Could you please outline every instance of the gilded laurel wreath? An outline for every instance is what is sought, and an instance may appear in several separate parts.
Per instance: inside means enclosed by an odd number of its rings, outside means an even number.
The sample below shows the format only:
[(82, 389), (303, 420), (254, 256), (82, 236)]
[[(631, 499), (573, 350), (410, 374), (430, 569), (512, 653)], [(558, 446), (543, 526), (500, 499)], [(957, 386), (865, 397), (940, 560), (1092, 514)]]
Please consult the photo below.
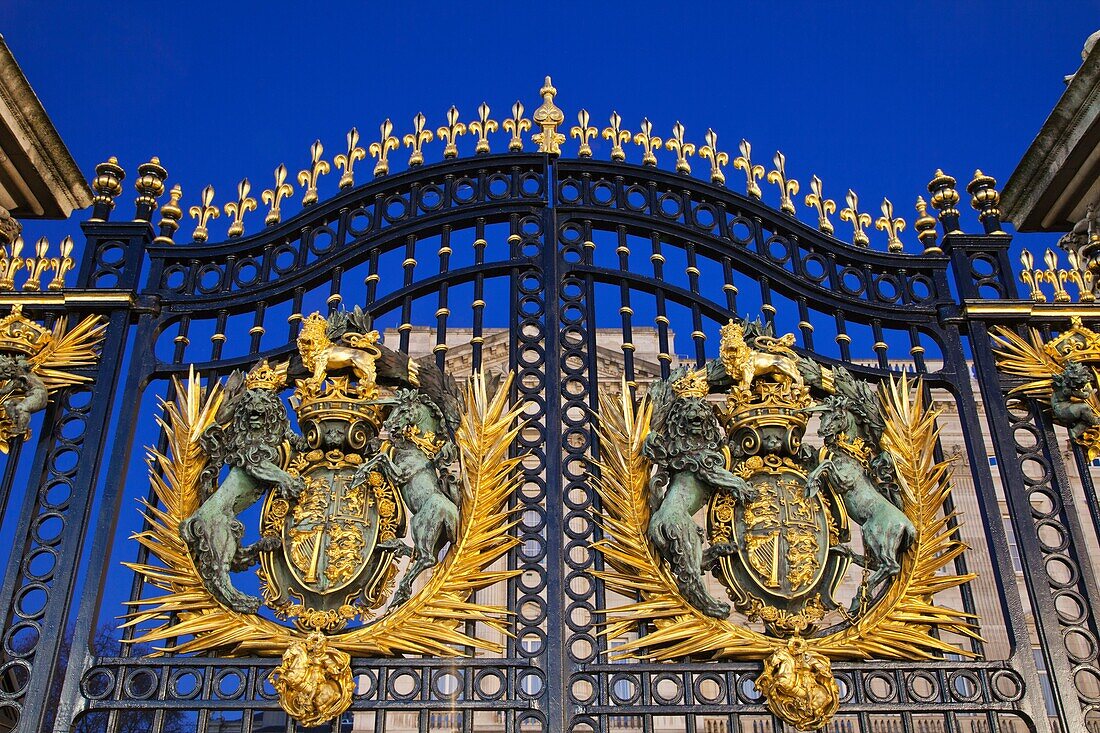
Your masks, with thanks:
[[(596, 487), (605, 511), (601, 521), (604, 537), (593, 545), (604, 557), (606, 569), (598, 573), (609, 589), (638, 600), (605, 610), (607, 641), (616, 643), (610, 657), (666, 660), (689, 656), (777, 661), (791, 654), (787, 638), (763, 634), (732, 620), (705, 614), (683, 597), (670, 570), (653, 548), (646, 535), (650, 517), (647, 491), (652, 467), (643, 454), (643, 443), (650, 430), (652, 405), (647, 397), (636, 409), (625, 389), (622, 399), (607, 398), (602, 401), (600, 420), (601, 456)], [(974, 575), (941, 572), (966, 550), (943, 507), (950, 494), (951, 463), (935, 461), (933, 452), (938, 434), (935, 421), (939, 411), (924, 404), (919, 379), (914, 383), (904, 376), (892, 380), (878, 395), (886, 425), (881, 444), (892, 455), (902, 484), (902, 509), (916, 528), (916, 537), (901, 560), (901, 570), (881, 598), (862, 615), (838, 631), (820, 636), (808, 636), (796, 651), (804, 658), (859, 659), (928, 659), (944, 653), (969, 653), (930, 633), (933, 628), (978, 639), (971, 615), (934, 603), (933, 596), (968, 582)], [(631, 641), (629, 637), (643, 623), (651, 623), (653, 630)]]
[[(470, 601), (474, 592), (514, 576), (518, 571), (489, 568), (517, 544), (507, 502), (519, 483), (516, 467), (522, 457), (507, 455), (519, 428), (516, 421), (523, 406), (508, 408), (508, 381), (489, 397), (483, 377), (476, 375), (466, 388), (464, 411), (456, 435), (461, 465), (461, 522), (456, 540), (429, 580), (412, 598), (372, 623), (324, 638), (327, 648), (355, 656), (390, 656), (404, 654), (455, 656), (477, 649), (501, 652), (501, 645), (463, 632), (464, 624), (479, 622), (503, 636), (507, 633), (507, 610)], [(208, 461), (198, 439), (213, 422), (224, 395), (220, 383), (204, 389), (193, 371), (186, 381), (176, 383), (176, 399), (163, 403), (159, 422), (167, 440), (167, 451), (148, 450), (148, 461), (156, 502), (143, 504), (149, 527), (133, 537), (153, 555), (149, 562), (126, 564), (164, 594), (130, 602), (135, 608), (124, 624), (141, 629), (133, 643), (184, 639), (170, 650), (175, 654), (216, 650), (227, 655), (285, 655), (288, 649), (300, 654), (332, 654), (322, 649), (311, 650), (307, 634), (258, 615), (234, 612), (214, 598), (204, 585), (179, 531), (180, 523), (193, 514), (200, 504), (200, 476)]]

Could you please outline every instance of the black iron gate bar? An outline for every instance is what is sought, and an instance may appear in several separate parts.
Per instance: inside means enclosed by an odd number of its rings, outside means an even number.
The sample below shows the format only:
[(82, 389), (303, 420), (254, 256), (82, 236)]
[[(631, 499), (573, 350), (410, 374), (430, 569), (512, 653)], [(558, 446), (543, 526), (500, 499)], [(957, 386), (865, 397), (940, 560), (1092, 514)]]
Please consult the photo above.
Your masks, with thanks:
[[(169, 709), (199, 710), (203, 729), (211, 711), (242, 711), (242, 731), (253, 730), (252, 711), (278, 709), (265, 684), (274, 659), (95, 657), (85, 643), (74, 643), (66, 670), (56, 668), (69, 627), (77, 640), (89, 639), (102, 610), (100, 599), (121, 505), (143, 393), (190, 368), (212, 377), (261, 359), (287, 356), (306, 302), (319, 291), (330, 311), (343, 304), (347, 274), (365, 265), (362, 306), (372, 315), (398, 314), (401, 349), (407, 352), (415, 302), (435, 295), (436, 361), (443, 367), (456, 287), (472, 286), (473, 364), (481, 364), (488, 282), (508, 281), (509, 365), (517, 374), (513, 397), (537, 405), (514, 450), (530, 453), (517, 506), (538, 518), (516, 530), (541, 550), (530, 557), (516, 549), (508, 562), (526, 573), (508, 584), (509, 603), (539, 610), (516, 616), (515, 637), (535, 639), (537, 652), (510, 641), (506, 658), (468, 660), (461, 694), (440, 697), (432, 682), (452, 661), (425, 659), (359, 659), (354, 666), (370, 688), (355, 699), (353, 710), (377, 710), (375, 730), (384, 730), (386, 711), (464, 711), (462, 730), (473, 730), (473, 711), (503, 711), (505, 731), (609, 731), (612, 718), (639, 716), (651, 730), (653, 715), (682, 715), (689, 731), (698, 715), (724, 716), (731, 726), (766, 709), (747, 689), (756, 665), (732, 662), (606, 663), (592, 615), (606, 602), (590, 571), (599, 563), (587, 546), (597, 534), (591, 515), (600, 511), (588, 481), (589, 460), (599, 453), (590, 413), (598, 407), (597, 327), (611, 308), (596, 302), (603, 285), (616, 289), (626, 379), (636, 382), (634, 307), (640, 294), (654, 299), (661, 375), (673, 364), (670, 306), (687, 309), (696, 363), (706, 358), (707, 327), (739, 315), (745, 280), (757, 283), (764, 320), (777, 321), (779, 297), (795, 305), (802, 346), (813, 352), (815, 324), (827, 316), (835, 325), (839, 363), (878, 379), (889, 372), (887, 330), (906, 335), (915, 369), (925, 373), (927, 389), (947, 389), (956, 401), (971, 466), (1012, 652), (1006, 661), (836, 663), (844, 687), (843, 714), (856, 716), (868, 732), (874, 715), (898, 715), (904, 730), (916, 730), (914, 716), (939, 715), (945, 730), (959, 730), (958, 715), (982, 714), (991, 730), (1006, 714), (1040, 730), (1046, 717), (1043, 694), (999, 511), (963, 340), (968, 341), (1025, 570), (1024, 580), (1058, 717), (1066, 730), (1084, 730), (1085, 716), (1098, 705), (1074, 681), (1081, 670), (1096, 670), (1098, 592), (1050, 417), (1033, 404), (1026, 416), (1010, 414), (1004, 396), (1013, 384), (996, 373), (986, 324), (1035, 318), (1057, 331), (1071, 312), (1092, 318), (1090, 306), (1021, 308), (1007, 256), (1008, 239), (983, 208), (984, 236), (950, 233), (920, 256), (849, 246), (748, 195), (650, 166), (514, 152), (446, 160), (349, 188), (259, 232), (217, 244), (167, 245), (179, 221), (166, 206), (155, 232), (149, 206), (132, 222), (110, 222), (114, 196), (100, 191), (75, 287), (59, 294), (0, 293), (0, 304), (22, 303), (37, 318), (102, 312), (111, 323), (92, 385), (68, 390), (45, 413), (33, 453), (14, 448), (3, 473), (0, 497), (13, 496), (16, 459), (31, 460), (32, 487), (22, 499), (16, 549), (0, 590), (6, 670), (26, 680), (0, 691), (0, 704), (16, 716), (19, 731), (43, 731), (55, 718), (62, 730), (81, 713), (157, 710), (156, 730)], [(1061, 501), (1053, 516), (1035, 516), (1028, 495), (1037, 487), (1020, 469), (1023, 460), (1038, 460), (1048, 472), (1041, 490)], [(851, 323), (871, 328), (875, 366), (853, 365)], [(379, 295), (380, 257), (401, 252), (400, 287)], [(234, 317), (251, 316), (247, 353), (223, 355)], [(1037, 522), (1055, 523), (1072, 541), (1053, 552), (1037, 539)], [(1082, 617), (1069, 624), (1055, 606), (1052, 591), (1080, 598)], [(1062, 639), (1071, 630), (1094, 642), (1089, 658), (1071, 658)], [(457, 232), (472, 235), (473, 263), (455, 267), (452, 258)], [(1057, 584), (1045, 567), (1054, 555), (1074, 570), (1073, 588)], [(438, 240), (438, 265), (427, 272), (416, 257), (418, 243)], [(57, 560), (44, 576), (29, 573), (27, 557), (45, 551)], [(631, 269), (631, 246), (647, 241), (650, 274)], [(926, 372), (922, 338), (932, 339), (943, 356), (938, 370)], [(175, 695), (172, 681), (185, 671), (200, 680), (195, 694)], [(74, 602), (77, 562), (89, 541), (92, 561)], [(1085, 460), (1076, 453), (1095, 527), (1098, 515)], [(476, 686), (477, 675), (500, 676), (501, 692), (487, 696)], [(395, 692), (391, 680), (405, 673), (418, 681), (411, 696)], [(666, 268), (666, 252), (684, 252), (685, 276)], [(101, 429), (117, 404), (122, 406), (112, 442)], [(286, 338), (269, 317), (278, 309), (290, 308)], [(1022, 428), (1039, 437), (1037, 447), (1024, 449), (1013, 436)], [(959, 229), (950, 200), (940, 213), (945, 231)], [(506, 254), (486, 232), (495, 226), (507, 227)], [(240, 678), (239, 692), (219, 696), (219, 684), (229, 677)], [(67, 500), (52, 503), (47, 491), (62, 482), (70, 491)], [(699, 693), (704, 679), (720, 682), (717, 699)], [(605, 235), (616, 243), (614, 258), (597, 251)], [(46, 598), (38, 611), (23, 603), (32, 591)], [(702, 266), (722, 271), (721, 284), (702, 277)], [(636, 692), (624, 697), (614, 687), (626, 679)], [(209, 352), (200, 355), (196, 333), (210, 339)], [(57, 463), (62, 453), (77, 456), (72, 469)], [(40, 530), (54, 521), (64, 528), (55, 537)], [(59, 426), (76, 422), (85, 430), (62, 434)], [(886, 681), (890, 694), (874, 692), (871, 681)], [(96, 485), (109, 449), (105, 484)], [(961, 600), (969, 611), (975, 604), (965, 589)], [(951, 276), (962, 300), (950, 295)]]

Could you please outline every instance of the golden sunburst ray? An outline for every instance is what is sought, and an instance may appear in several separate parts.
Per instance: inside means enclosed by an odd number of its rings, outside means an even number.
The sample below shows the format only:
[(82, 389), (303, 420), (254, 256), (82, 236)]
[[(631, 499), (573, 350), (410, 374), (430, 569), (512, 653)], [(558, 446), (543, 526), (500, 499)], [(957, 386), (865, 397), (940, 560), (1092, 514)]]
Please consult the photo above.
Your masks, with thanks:
[[(708, 617), (690, 605), (678, 591), (674, 580), (650, 547), (645, 533), (649, 517), (647, 486), (650, 469), (640, 450), (648, 432), (652, 405), (644, 398), (636, 409), (624, 383), (621, 399), (602, 398), (599, 427), (601, 452), (595, 484), (606, 516), (599, 522), (604, 536), (593, 544), (609, 568), (597, 573), (608, 589), (638, 601), (604, 609), (603, 635), (612, 646), (608, 657), (666, 660), (687, 656), (763, 660), (785, 643), (728, 620)], [(917, 528), (917, 537), (903, 559), (901, 572), (881, 599), (857, 622), (837, 632), (807, 639), (808, 649), (831, 658), (929, 659), (945, 653), (970, 653), (930, 633), (932, 628), (979, 640), (973, 615), (934, 603), (933, 595), (959, 587), (976, 575), (944, 572), (967, 548), (942, 508), (950, 495), (951, 463), (934, 461), (938, 411), (924, 405), (921, 380), (911, 381), (904, 375), (893, 379), (879, 392), (887, 427), (882, 446), (893, 454), (903, 487), (903, 509)], [(622, 641), (648, 623), (654, 628), (634, 640)]]
[(98, 347), (106, 334), (107, 322), (102, 316), (95, 315), (86, 317), (70, 330), (67, 329), (67, 319), (63, 316), (55, 322), (48, 345), (40, 352), (29, 360), (36, 374), (40, 377), (51, 392), (62, 387), (91, 381), (85, 376), (73, 374), (68, 370), (92, 366), (98, 358)]
[[(501, 644), (472, 636), (459, 629), (467, 622), (479, 623), (503, 636), (509, 635), (508, 610), (470, 600), (477, 591), (515, 576), (520, 571), (488, 569), (519, 543), (512, 530), (515, 525), (509, 503), (521, 479), (516, 469), (523, 456), (507, 455), (522, 425), (517, 424), (524, 405), (509, 407), (510, 376), (490, 398), (482, 375), (474, 375), (466, 389), (466, 409), (456, 435), (463, 476), (460, 536), (424, 587), (407, 602), (373, 624), (327, 638), (331, 646), (354, 655), (422, 654), (440, 656), (462, 655), (470, 649), (501, 650)], [(200, 502), (198, 478), (207, 460), (199, 445), (199, 436), (213, 421), (223, 395), (217, 382), (204, 391), (193, 369), (184, 383), (176, 381), (176, 399), (163, 403), (159, 423), (168, 441), (165, 453), (149, 448), (147, 461), (156, 502), (142, 502), (148, 527), (132, 537), (152, 553), (149, 563), (123, 563), (165, 593), (129, 602), (131, 609), (122, 625), (142, 629), (130, 643), (148, 643), (184, 639), (170, 650), (175, 654), (215, 650), (230, 656), (254, 654), (279, 655), (299, 638), (299, 632), (256, 615), (240, 614), (225, 609), (206, 590), (178, 533), (178, 524), (196, 510)]]
[(1029, 381), (1013, 389), (1012, 393), (1019, 393), (1049, 401), (1052, 385), (1052, 378), (1066, 367), (1064, 361), (1056, 357), (1046, 349), (1042, 335), (1034, 329), (1029, 329), (1027, 338), (1023, 338), (1013, 330), (1002, 326), (994, 326), (989, 333), (995, 344), (1001, 348), (994, 348), (994, 353), (998, 367), (1005, 372), (1014, 376), (1029, 377)]

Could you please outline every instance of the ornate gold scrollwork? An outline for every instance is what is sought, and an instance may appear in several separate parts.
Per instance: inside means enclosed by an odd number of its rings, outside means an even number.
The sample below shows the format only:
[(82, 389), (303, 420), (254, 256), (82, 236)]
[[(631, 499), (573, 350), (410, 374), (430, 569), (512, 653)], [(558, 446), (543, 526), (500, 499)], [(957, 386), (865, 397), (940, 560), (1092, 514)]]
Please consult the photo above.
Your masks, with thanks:
[(538, 146), (538, 151), (542, 153), (556, 155), (560, 154), (560, 146), (567, 138), (556, 129), (564, 122), (564, 113), (554, 102), (557, 91), (552, 83), (551, 76), (546, 76), (544, 86), (539, 90), (544, 102), (532, 113), (532, 122), (541, 129), (533, 136), (533, 140)]

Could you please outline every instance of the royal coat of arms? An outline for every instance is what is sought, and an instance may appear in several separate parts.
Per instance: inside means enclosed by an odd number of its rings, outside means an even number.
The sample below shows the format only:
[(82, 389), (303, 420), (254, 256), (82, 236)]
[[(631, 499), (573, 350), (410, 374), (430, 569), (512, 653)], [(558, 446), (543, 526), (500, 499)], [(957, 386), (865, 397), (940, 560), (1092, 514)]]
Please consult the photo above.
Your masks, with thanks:
[[(384, 346), (359, 310), (303, 318), (293, 357), (275, 365), (266, 360), (203, 388), (197, 374), (180, 384), (161, 421), (170, 450), (150, 452), (151, 476), (158, 503), (145, 506), (150, 528), (136, 536), (155, 559), (130, 566), (166, 593), (140, 602), (126, 623), (140, 628), (134, 641), (151, 642), (188, 636), (172, 653), (215, 650), (226, 655), (255, 654), (281, 655), (272, 680), (285, 710), (305, 726), (318, 725), (343, 713), (352, 700), (351, 656), (415, 654), (451, 656), (499, 646), (468, 634), (465, 621), (476, 621), (504, 634), (508, 610), (474, 602), (473, 593), (515, 573), (487, 569), (517, 543), (508, 520), (508, 501), (516, 486), (518, 457), (505, 457), (520, 408), (507, 405), (508, 381), (490, 396), (480, 375), (463, 390), (433, 365), (422, 365)], [(255, 567), (261, 594), (242, 591), (234, 577)], [(246, 528), (239, 515), (259, 504), (259, 526)], [(292, 388), (288, 411), (282, 392)]]
[[(841, 695), (830, 670), (830, 658), (927, 658), (961, 650), (929, 632), (933, 628), (971, 637), (975, 634), (971, 616), (934, 603), (933, 594), (963, 584), (973, 577), (944, 571), (964, 548), (942, 510), (950, 492), (950, 464), (934, 462), (936, 411), (924, 405), (921, 386), (902, 376), (876, 388), (841, 366), (829, 367), (796, 353), (792, 334), (777, 337), (759, 322), (731, 322), (723, 327), (719, 357), (696, 369), (682, 367), (652, 386), (639, 406), (625, 390), (621, 401), (605, 400), (601, 407), (601, 460), (597, 488), (609, 517), (603, 538), (595, 544), (609, 566), (601, 574), (609, 588), (638, 601), (605, 609), (614, 656), (661, 660), (686, 657), (759, 659), (765, 666), (756, 686), (773, 712), (801, 730), (822, 728), (838, 710)], [(843, 599), (839, 591), (854, 566), (862, 571), (854, 593)], [(708, 590), (706, 576), (711, 573), (725, 589), (730, 603)], [(802, 442), (815, 414), (820, 446)], [(627, 640), (640, 621), (653, 625), (649, 633)], [(852, 546), (853, 525), (858, 525), (860, 544)]]

